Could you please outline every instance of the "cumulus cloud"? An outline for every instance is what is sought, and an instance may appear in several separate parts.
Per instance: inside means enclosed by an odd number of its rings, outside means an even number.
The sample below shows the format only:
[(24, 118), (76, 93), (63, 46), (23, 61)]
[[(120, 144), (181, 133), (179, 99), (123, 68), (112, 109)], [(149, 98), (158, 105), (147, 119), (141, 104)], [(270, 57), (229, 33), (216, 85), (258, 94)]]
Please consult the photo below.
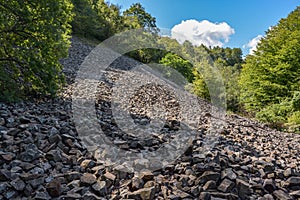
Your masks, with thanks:
[(257, 51), (257, 45), (263, 36), (261, 35), (259, 35), (249, 41), (246, 45), (243, 46), (243, 48), (249, 48), (249, 54), (253, 54), (256, 49)]
[(179, 24), (174, 26), (171, 31), (171, 37), (176, 39), (179, 43), (182, 43), (187, 40), (191, 42), (193, 44), (198, 46), (202, 44), (206, 46), (218, 46), (222, 47), (223, 45), (229, 41), (230, 34), (231, 35), (235, 33), (234, 29), (229, 26), (226, 22), (218, 23), (213, 23), (206, 20), (201, 21), (197, 21), (197, 20), (192, 19), (190, 20), (183, 21)]

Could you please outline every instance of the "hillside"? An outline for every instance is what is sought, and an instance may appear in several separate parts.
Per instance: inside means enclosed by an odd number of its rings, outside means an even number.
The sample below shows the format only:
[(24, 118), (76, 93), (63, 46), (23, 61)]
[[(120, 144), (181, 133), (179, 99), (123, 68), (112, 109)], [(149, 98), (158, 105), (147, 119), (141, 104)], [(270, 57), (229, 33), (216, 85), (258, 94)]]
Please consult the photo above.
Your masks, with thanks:
[[(69, 85), (59, 97), (53, 100), (48, 99), (10, 104), (0, 103), (0, 199), (206, 199), (259, 199), (263, 200), (280, 199), (300, 199), (300, 135), (281, 132), (269, 128), (263, 124), (235, 115), (229, 115), (224, 118), (221, 133), (217, 138), (213, 148), (206, 150), (202, 148), (214, 117), (210, 112), (211, 106), (205, 100), (197, 99), (201, 109), (196, 112), (195, 119), (189, 119), (198, 122), (197, 130), (192, 142), (186, 145), (186, 151), (175, 160), (162, 168), (149, 172), (135, 173), (123, 171), (121, 166), (112, 166), (104, 160), (97, 159), (86, 147), (78, 135), (73, 119), (71, 95), (74, 79), (81, 63), (93, 48), (74, 36), (68, 58), (61, 61), (64, 66), (64, 71)], [(107, 137), (117, 146), (127, 151), (139, 152), (144, 151), (154, 152), (166, 143), (171, 142), (180, 127), (184, 125), (178, 115), (179, 106), (176, 98), (160, 85), (149, 84), (141, 88), (128, 105), (123, 102), (121, 97), (119, 103), (124, 110), (128, 110), (135, 119), (135, 123), (146, 124), (153, 115), (148, 108), (156, 103), (162, 103), (166, 106), (167, 122), (160, 133), (149, 133), (149, 137), (143, 138), (124, 133), (113, 118), (111, 104), (113, 84), (121, 75), (139, 63), (131, 59), (122, 57), (115, 61), (111, 69), (107, 71), (105, 80), (99, 85), (96, 106), (99, 123)], [(151, 103), (158, 96), (160, 101)]]

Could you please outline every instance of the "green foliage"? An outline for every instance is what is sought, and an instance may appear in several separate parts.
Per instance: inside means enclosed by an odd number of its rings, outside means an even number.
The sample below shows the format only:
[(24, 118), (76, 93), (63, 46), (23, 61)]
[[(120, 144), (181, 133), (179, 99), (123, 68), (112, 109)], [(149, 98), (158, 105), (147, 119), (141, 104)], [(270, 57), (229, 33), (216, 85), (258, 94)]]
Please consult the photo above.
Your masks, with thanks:
[[(294, 11), (290, 13), (288, 17), (280, 20), (278, 24), (266, 32), (266, 36), (262, 39), (258, 45), (257, 50), (254, 54), (247, 57), (241, 73), (240, 81), (239, 81), (241, 88), (241, 99), (247, 111), (254, 113), (258, 111), (257, 116), (264, 121), (269, 121), (286, 123), (288, 116), (293, 115), (289, 112), (294, 112), (299, 110), (299, 105), (297, 100), (300, 89), (299, 85), (300, 77), (300, 44), (300, 7), (297, 7)], [(291, 101), (294, 101), (294, 106), (293, 110), (290, 110)], [(284, 104), (281, 102), (289, 102), (289, 107)]]
[[(195, 67), (194, 72), (193, 90), (195, 94), (199, 96), (209, 100), (211, 99), (210, 94), (213, 91), (208, 91), (208, 87), (207, 84), (210, 84), (210, 90), (218, 90), (213, 86), (220, 86), (224, 84), (226, 90), (226, 94), (221, 91), (220, 90), (219, 95), (226, 95), (226, 99), (227, 105), (227, 109), (231, 111), (238, 112), (240, 111), (239, 96), (239, 87), (237, 83), (240, 74), (240, 70), (242, 62), (242, 51), (237, 48), (227, 48), (215, 47), (211, 49), (203, 46), (199, 46), (194, 49), (193, 53), (196, 54), (196, 58), (198, 58), (197, 63)], [(223, 80), (218, 80), (216, 72), (220, 74)], [(209, 68), (215, 68), (216, 73)]]
[(258, 112), (256, 114), (256, 118), (264, 122), (266, 122), (270, 124), (280, 124), (281, 126), (286, 122), (287, 118), (286, 116), (290, 113), (291, 113), (292, 109), (290, 102), (284, 101), (282, 103), (276, 104), (272, 104), (264, 108)]
[(292, 115), (288, 117), (288, 123), (291, 125), (299, 125), (300, 123), (300, 111), (295, 111), (297, 112), (293, 112)]
[(147, 13), (140, 3), (134, 3), (136, 4), (132, 4), (129, 9), (125, 10), (123, 13), (124, 19), (125, 17), (125, 22), (130, 29), (143, 28), (145, 31), (156, 34), (160, 31), (156, 25), (156, 20), (151, 14)]
[(100, 39), (105, 37), (104, 36), (99, 30), (104, 24), (100, 20), (97, 14), (96, 10), (93, 9), (90, 1), (88, 0), (72, 0), (72, 2), (74, 6), (74, 15), (75, 13), (74, 19), (72, 22), (72, 26), (73, 34), (81, 35), (88, 38), (96, 38)]
[(23, 97), (28, 94), (39, 94), (54, 95), (64, 81), (64, 78), (61, 72), (62, 67), (59, 63), (59, 59), (66, 56), (69, 44), (68, 40), (71, 28), (70, 23), (72, 19), (72, 4), (67, 0), (47, 1), (49, 0), (33, 0), (29, 1), (17, 0), (8, 1), (0, 0), (0, 31), (1, 35), (0, 40), (0, 94), (1, 100), (15, 100)]
[[(183, 75), (187, 80), (187, 81), (191, 83), (193, 80), (194, 76), (192, 70), (193, 72), (193, 67), (191, 63), (190, 63), (184, 59), (177, 55), (172, 53), (168, 53), (160, 60), (160, 64), (162, 64), (168, 68), (170, 67), (174, 69)], [(170, 77), (172, 76), (172, 72), (171, 70), (167, 70), (166, 72), (168, 77)]]
[(108, 38), (118, 32), (124, 30), (124, 20), (120, 13), (120, 9), (117, 5), (105, 3), (104, 0), (72, 0), (74, 6), (74, 10), (75, 16), (72, 22), (72, 29), (74, 34), (81, 35), (88, 38), (94, 38), (100, 41), (102, 41)]
[(126, 30), (135, 29), (140, 29), (142, 28), (146, 31), (157, 34), (159, 30), (156, 25), (156, 19), (146, 12), (142, 5), (138, 3), (134, 4), (128, 9), (121, 13), (120, 11), (120, 7), (116, 5), (108, 3), (103, 0), (72, 0), (74, 5), (74, 9), (75, 17), (72, 23), (72, 28), (74, 33), (90, 38), (94, 38), (100, 41), (102, 41), (116, 34)]

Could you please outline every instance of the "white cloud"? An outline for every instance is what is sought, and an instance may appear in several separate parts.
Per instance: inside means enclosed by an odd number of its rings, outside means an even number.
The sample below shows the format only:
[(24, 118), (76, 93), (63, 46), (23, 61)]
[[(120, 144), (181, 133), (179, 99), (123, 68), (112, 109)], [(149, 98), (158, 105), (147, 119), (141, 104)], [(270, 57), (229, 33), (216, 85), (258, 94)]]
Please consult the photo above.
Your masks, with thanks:
[(249, 54), (253, 54), (255, 50), (256, 52), (257, 48), (257, 45), (263, 36), (261, 35), (259, 35), (257, 36), (251, 40), (245, 45), (243, 45), (243, 48), (249, 48)]
[(192, 19), (190, 20), (183, 21), (179, 24), (174, 26), (171, 31), (171, 37), (177, 39), (178, 43), (182, 43), (186, 40), (190, 41), (193, 44), (198, 46), (202, 44), (206, 46), (218, 46), (222, 47), (223, 45), (229, 41), (229, 36), (233, 34), (234, 34), (234, 29), (229, 26), (226, 22), (218, 23), (213, 23), (206, 20), (201, 21), (197, 21), (197, 20)]

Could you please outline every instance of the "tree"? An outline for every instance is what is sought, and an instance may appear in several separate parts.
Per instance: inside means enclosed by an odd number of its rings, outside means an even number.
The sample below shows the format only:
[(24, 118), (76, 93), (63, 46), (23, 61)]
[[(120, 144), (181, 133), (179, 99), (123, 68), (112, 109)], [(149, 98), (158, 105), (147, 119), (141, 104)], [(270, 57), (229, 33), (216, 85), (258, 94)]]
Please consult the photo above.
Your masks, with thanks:
[(73, 34), (81, 35), (88, 38), (100, 38), (104, 36), (99, 35), (99, 30), (101, 27), (101, 23), (100, 23), (98, 18), (97, 13), (92, 7), (91, 3), (87, 0), (72, 0), (74, 7), (73, 11), (75, 15), (73, 20), (72, 23), (72, 28)]
[(15, 100), (29, 94), (49, 94), (54, 95), (64, 80), (61, 71), (62, 67), (59, 63), (59, 59), (67, 55), (67, 51), (69, 46), (69, 36), (71, 29), (70, 23), (72, 19), (72, 5), (69, 0), (58, 0), (54, 1), (42, 0), (32, 0), (28, 1), (20, 0), (13, 0), (9, 1), (1, 0), (0, 3), (0, 85), (0, 98), (3, 100)]
[(156, 25), (156, 20), (155, 18), (150, 15), (152, 14), (147, 13), (140, 3), (136, 3), (132, 5), (131, 5), (129, 9), (125, 10), (123, 13), (123, 15), (127, 21), (127, 23), (130, 29), (135, 28), (142, 28), (146, 31), (156, 34), (160, 31), (159, 30)]
[[(187, 81), (191, 83), (192, 82), (194, 77), (193, 72), (193, 65), (179, 56), (175, 54), (171, 53), (167, 53), (160, 61), (160, 64), (162, 64), (168, 68), (170, 67), (174, 69), (183, 75), (187, 80)], [(172, 72), (171, 70), (167, 70), (167, 76), (170, 77), (172, 76)]]
[(254, 113), (261, 120), (274, 123), (278, 122), (280, 117), (281, 123), (285, 123), (290, 116), (295, 112), (299, 111), (299, 107), (292, 107), (292, 99), (300, 90), (300, 44), (300, 7), (297, 7), (294, 11), (289, 14), (287, 18), (281, 19), (278, 24), (267, 31), (265, 36), (261, 40), (254, 54), (247, 57), (241, 73), (240, 81), (239, 81), (241, 88), (241, 99), (245, 107), (250, 113)]
[(72, 22), (73, 33), (81, 35), (88, 38), (96, 39), (102, 41), (125, 29), (124, 19), (121, 15), (120, 11), (120, 7), (113, 4), (109, 4), (102, 0), (72, 0), (74, 7), (75, 18)]

